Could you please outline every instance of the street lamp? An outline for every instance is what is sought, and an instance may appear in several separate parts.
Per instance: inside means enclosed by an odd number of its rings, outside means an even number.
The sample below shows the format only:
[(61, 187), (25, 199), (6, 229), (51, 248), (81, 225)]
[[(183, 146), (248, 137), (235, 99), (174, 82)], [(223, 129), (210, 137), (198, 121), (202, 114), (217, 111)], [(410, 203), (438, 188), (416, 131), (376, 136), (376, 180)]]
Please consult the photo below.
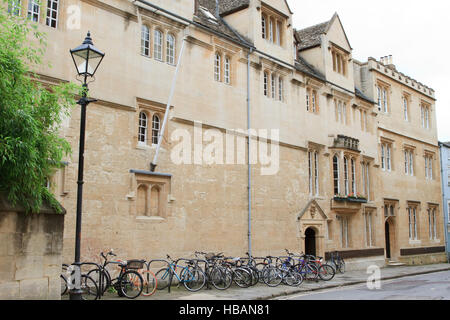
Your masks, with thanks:
[[(84, 163), (85, 132), (86, 124), (86, 108), (89, 103), (97, 101), (94, 99), (87, 98), (88, 88), (87, 78), (92, 78), (97, 70), (105, 55), (101, 51), (94, 47), (89, 31), (84, 41), (81, 45), (74, 49), (70, 50), (71, 55), (77, 70), (78, 75), (83, 77), (82, 92), (82, 96), (77, 103), (81, 106), (80, 137), (79, 152), (78, 177), (77, 183), (78, 187), (77, 192), (76, 230), (75, 239), (75, 260), (74, 265), (76, 269), (75, 275), (81, 276), (81, 262), (80, 253), (81, 231), (82, 209), (83, 177)], [(75, 281), (75, 287), (70, 290), (70, 300), (81, 300), (81, 278), (79, 277)]]

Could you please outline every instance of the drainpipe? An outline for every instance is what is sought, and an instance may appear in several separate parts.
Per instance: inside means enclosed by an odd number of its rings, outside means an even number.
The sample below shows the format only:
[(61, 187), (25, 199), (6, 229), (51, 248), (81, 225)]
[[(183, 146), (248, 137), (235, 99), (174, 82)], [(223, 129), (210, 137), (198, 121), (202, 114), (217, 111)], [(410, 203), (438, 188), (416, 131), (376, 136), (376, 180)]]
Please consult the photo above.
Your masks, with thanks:
[[(445, 196), (444, 189), (445, 191), (444, 176), (444, 171), (442, 159), (443, 156), (444, 146), (442, 143), (439, 143), (439, 147), (440, 151), (439, 153), (440, 157), (441, 177), (442, 194), (442, 198), (444, 209), (443, 207), (444, 217), (444, 221), (443, 226), (444, 230), (445, 242), (446, 253), (447, 259), (447, 263), (450, 263), (449, 245), (448, 232), (448, 228), (447, 224), (450, 219), (446, 220), (445, 217), (445, 205), (446, 207), (445, 200)], [(447, 214), (449, 218), (450, 216), (450, 209), (448, 213)]]
[(160, 149), (166, 126), (168, 119), (171, 104), (174, 93), (177, 78), (183, 55), (186, 40), (186, 36), (183, 37), (182, 43), (174, 76), (173, 77), (169, 98), (167, 103), (166, 110), (162, 126), (160, 129), (158, 137), (158, 142), (155, 154), (153, 160), (150, 164), (150, 171), (154, 173), (157, 165), (157, 163)]
[(251, 180), (252, 176), (251, 173), (250, 142), (251, 137), (250, 132), (251, 127), (250, 114), (250, 106), (251, 108), (250, 99), (250, 56), (253, 52), (253, 48), (250, 48), (247, 57), (247, 119), (248, 137), (247, 141), (248, 159), (248, 253), (251, 258), (252, 256), (252, 245), (251, 222), (251, 215), (252, 211), (251, 210), (252, 206), (251, 197)]

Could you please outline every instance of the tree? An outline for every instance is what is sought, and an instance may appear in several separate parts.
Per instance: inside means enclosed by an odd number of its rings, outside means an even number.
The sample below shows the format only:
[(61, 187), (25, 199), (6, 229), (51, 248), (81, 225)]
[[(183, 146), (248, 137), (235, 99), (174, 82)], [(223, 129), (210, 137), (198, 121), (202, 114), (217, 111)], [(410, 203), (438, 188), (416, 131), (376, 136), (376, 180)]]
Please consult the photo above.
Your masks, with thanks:
[(39, 31), (36, 24), (19, 16), (15, 16), (13, 10), (10, 14), (3, 3), (12, 1), (3, 0), (0, 4), (0, 193), (5, 194), (10, 202), (14, 205), (18, 204), (24, 207), (27, 213), (38, 212), (43, 203), (47, 203), (58, 211), (62, 210), (55, 198), (46, 187), (46, 181), (62, 163), (62, 158), (71, 153), (71, 148), (69, 143), (58, 135), (63, 118), (68, 115), (75, 102), (75, 93), (79, 92), (80, 88), (70, 83), (66, 83), (50, 87), (45, 87), (38, 81), (39, 77), (32, 71), (35, 66), (42, 64), (43, 57), (46, 47), (45, 34)]

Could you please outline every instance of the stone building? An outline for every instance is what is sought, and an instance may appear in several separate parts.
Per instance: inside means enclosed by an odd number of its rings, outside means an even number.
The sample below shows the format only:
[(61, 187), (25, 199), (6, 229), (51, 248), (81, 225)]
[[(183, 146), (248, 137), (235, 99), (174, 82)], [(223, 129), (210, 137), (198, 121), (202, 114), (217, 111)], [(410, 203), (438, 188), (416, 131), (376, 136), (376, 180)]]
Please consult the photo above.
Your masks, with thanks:
[[(222, 252), (242, 256), (249, 250), (255, 256), (283, 254), (285, 249), (325, 256), (334, 251), (341, 251), (350, 269), (394, 261), (421, 263), (445, 260), (441, 193), (434, 90), (398, 71), (387, 59), (359, 62), (352, 58), (352, 48), (337, 13), (327, 22), (301, 30), (295, 30), (292, 20), (293, 13), (285, 0), (187, 0), (165, 1), (89, 0), (47, 1), (51, 8), (27, 5), (32, 0), (26, 0), (20, 14), (36, 21), (48, 35), (47, 59), (54, 68), (39, 67), (40, 80), (49, 84), (77, 80), (68, 49), (78, 46), (89, 29), (96, 46), (107, 53), (93, 83), (89, 83), (90, 95), (99, 101), (88, 105), (82, 237), (83, 260), (93, 259), (102, 250), (113, 248), (123, 257), (162, 258), (168, 253), (174, 256), (187, 256), (197, 250)], [(67, 166), (52, 177), (51, 187), (66, 209), (64, 255), (68, 263), (73, 259), (76, 202), (77, 151), (67, 161)], [(179, 59), (180, 67), (156, 169), (150, 169), (159, 139), (172, 82)], [(80, 109), (74, 109), (71, 117), (66, 120), (61, 135), (70, 141), (75, 152), (78, 148)], [(222, 152), (218, 146), (226, 146), (226, 152)]]
[(450, 234), (450, 142), (439, 142), (441, 161), (441, 166), (443, 196), (444, 216), (444, 233), (446, 237), (446, 244), (447, 258), (450, 262), (450, 248), (449, 244)]

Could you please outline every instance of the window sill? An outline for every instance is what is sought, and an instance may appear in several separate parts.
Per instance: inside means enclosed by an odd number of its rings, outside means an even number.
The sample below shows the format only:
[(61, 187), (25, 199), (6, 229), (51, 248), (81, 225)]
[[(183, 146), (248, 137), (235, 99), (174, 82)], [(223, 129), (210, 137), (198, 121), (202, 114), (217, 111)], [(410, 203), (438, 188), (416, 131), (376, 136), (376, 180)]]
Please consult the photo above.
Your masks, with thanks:
[(157, 148), (157, 146), (158, 145), (154, 144), (151, 145), (138, 143), (136, 146), (136, 149), (143, 150), (152, 150)]
[(167, 220), (161, 217), (153, 216), (137, 216), (136, 219), (137, 221), (146, 222), (161, 223), (166, 221)]
[(409, 244), (412, 245), (421, 245), (422, 243), (422, 241), (420, 240), (415, 240), (409, 239)]

